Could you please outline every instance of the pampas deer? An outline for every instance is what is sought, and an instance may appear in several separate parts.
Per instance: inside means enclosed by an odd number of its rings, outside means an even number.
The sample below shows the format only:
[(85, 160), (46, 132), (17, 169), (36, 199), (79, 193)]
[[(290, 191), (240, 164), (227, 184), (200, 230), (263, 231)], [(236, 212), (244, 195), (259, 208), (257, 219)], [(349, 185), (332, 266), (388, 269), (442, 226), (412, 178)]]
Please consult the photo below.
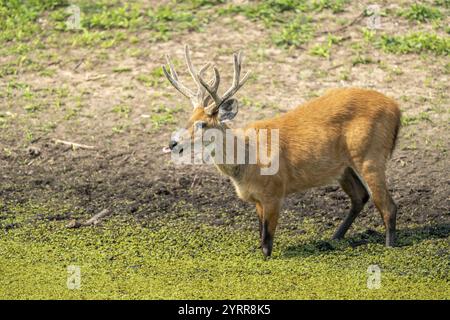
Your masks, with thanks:
[[(325, 95), (314, 99), (278, 117), (249, 123), (240, 133), (236, 133), (236, 137), (242, 141), (244, 148), (250, 149), (247, 133), (250, 130), (255, 131), (279, 129), (279, 140), (277, 150), (270, 150), (272, 159), (276, 155), (279, 162), (277, 174), (269, 175), (261, 175), (261, 163), (216, 163), (217, 167), (221, 172), (230, 177), (240, 198), (255, 204), (260, 224), (261, 249), (266, 257), (271, 255), (274, 236), (283, 199), (290, 194), (325, 185), (337, 180), (351, 201), (351, 207), (345, 219), (334, 234), (333, 239), (342, 239), (345, 234), (368, 200), (370, 195), (383, 220), (386, 231), (386, 246), (394, 246), (396, 229), (396, 206), (387, 188), (385, 175), (386, 163), (394, 148), (400, 124), (400, 111), (396, 102), (376, 91), (357, 88), (344, 88), (329, 90)], [(236, 116), (238, 109), (238, 101), (232, 97), (244, 84), (248, 78), (249, 72), (241, 80), (242, 55), (233, 54), (234, 70), (233, 85), (222, 95), (218, 94), (220, 75), (218, 69), (214, 67), (214, 78), (208, 81), (203, 80), (204, 74), (210, 65), (206, 64), (198, 72), (192, 64), (188, 46), (185, 46), (185, 56), (188, 70), (197, 86), (197, 91), (192, 91), (180, 82), (168, 55), (167, 59), (168, 67), (163, 66), (164, 73), (172, 85), (192, 102), (194, 108), (192, 114), (185, 127), (188, 135), (171, 140), (166, 151), (180, 153), (190, 144), (194, 143), (195, 132), (213, 128), (224, 132), (230, 129), (228, 121)]]

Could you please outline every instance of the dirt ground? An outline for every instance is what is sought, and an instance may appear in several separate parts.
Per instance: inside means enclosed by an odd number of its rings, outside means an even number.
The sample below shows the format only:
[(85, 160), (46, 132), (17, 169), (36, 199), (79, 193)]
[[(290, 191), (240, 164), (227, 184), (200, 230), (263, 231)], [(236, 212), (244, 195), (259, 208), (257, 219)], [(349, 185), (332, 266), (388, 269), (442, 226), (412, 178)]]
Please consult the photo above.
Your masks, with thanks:
[[(68, 205), (74, 208), (73, 214), (58, 215), (57, 210), (51, 219), (68, 221), (79, 216), (90, 216), (106, 208), (125, 219), (135, 219), (143, 223), (162, 215), (175, 220), (181, 209), (191, 208), (198, 213), (191, 217), (193, 226), (204, 223), (257, 229), (256, 215), (252, 206), (238, 200), (230, 181), (208, 166), (176, 166), (160, 150), (167, 145), (172, 131), (183, 124), (190, 112), (190, 105), (161, 77), (151, 86), (138, 80), (140, 74), (149, 74), (164, 63), (164, 54), (170, 53), (175, 59), (180, 75), (187, 80), (182, 58), (183, 44), (188, 43), (193, 50), (193, 62), (199, 64), (205, 60), (214, 61), (223, 72), (225, 84), (231, 81), (231, 53), (242, 49), (245, 55), (244, 69), (252, 70), (254, 76), (238, 95), (246, 99), (238, 118), (241, 123), (275, 115), (290, 109), (330, 88), (345, 86), (356, 86), (373, 88), (399, 101), (404, 115), (414, 117), (425, 112), (430, 115), (425, 119), (404, 125), (400, 132), (399, 144), (390, 161), (387, 175), (390, 189), (398, 206), (398, 229), (405, 229), (415, 226), (427, 226), (430, 236), (447, 237), (450, 230), (450, 180), (448, 111), (449, 103), (449, 79), (443, 68), (449, 57), (416, 54), (397, 55), (370, 48), (365, 51), (376, 63), (352, 65), (351, 44), (364, 42), (360, 31), (366, 22), (362, 21), (338, 33), (348, 39), (334, 47), (330, 58), (311, 56), (307, 48), (283, 49), (272, 45), (267, 28), (238, 15), (223, 18), (220, 24), (207, 24), (200, 33), (183, 32), (164, 42), (149, 43), (150, 34), (144, 31), (135, 32), (136, 44), (120, 43), (110, 48), (58, 46), (49, 44), (31, 54), (43, 64), (47, 60), (51, 76), (27, 69), (1, 78), (2, 91), (13, 81), (27, 84), (41, 108), (32, 114), (24, 110), (30, 102), (24, 94), (24, 87), (13, 85), (10, 94), (0, 96), (0, 109), (8, 123), (0, 131), (0, 197), (3, 201), (2, 219), (7, 216), (9, 204), (30, 202), (51, 203), (56, 208)], [(345, 194), (335, 185), (316, 189), (289, 197), (285, 204), (281, 218), (281, 227), (295, 230), (300, 220), (310, 217), (320, 217), (324, 230), (336, 228), (350, 206)], [(369, 230), (380, 227), (383, 221), (370, 203), (355, 224)], [(394, 27), (399, 33), (412, 28), (423, 28), (392, 16), (383, 17), (384, 29)], [(150, 119), (162, 105), (170, 110), (173, 119), (160, 125)], [(363, 1), (350, 7), (340, 17), (351, 19), (369, 2)], [(94, 146), (92, 150), (55, 143), (54, 138)], [(336, 18), (329, 12), (328, 23), (320, 24), (324, 30), (337, 28)], [(112, 111), (116, 105), (128, 105), (130, 109), (126, 115)], [(51, 88), (63, 88), (66, 93), (59, 96)], [(3, 229), (17, 228), (21, 225), (0, 224)], [(0, 60), (5, 63), (14, 57), (4, 57)], [(55, 107), (58, 98), (62, 106)], [(316, 42), (326, 38), (318, 36)]]

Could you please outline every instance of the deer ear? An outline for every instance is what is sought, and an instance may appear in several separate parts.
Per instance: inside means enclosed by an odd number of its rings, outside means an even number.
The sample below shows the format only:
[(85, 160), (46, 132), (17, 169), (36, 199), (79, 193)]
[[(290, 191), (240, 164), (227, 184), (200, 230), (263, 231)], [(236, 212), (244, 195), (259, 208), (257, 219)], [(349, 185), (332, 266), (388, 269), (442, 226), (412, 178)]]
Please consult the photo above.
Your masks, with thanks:
[(222, 104), (219, 108), (218, 114), (218, 118), (220, 122), (224, 122), (232, 120), (237, 114), (238, 112), (238, 101), (235, 99), (230, 99), (226, 101), (222, 103)]

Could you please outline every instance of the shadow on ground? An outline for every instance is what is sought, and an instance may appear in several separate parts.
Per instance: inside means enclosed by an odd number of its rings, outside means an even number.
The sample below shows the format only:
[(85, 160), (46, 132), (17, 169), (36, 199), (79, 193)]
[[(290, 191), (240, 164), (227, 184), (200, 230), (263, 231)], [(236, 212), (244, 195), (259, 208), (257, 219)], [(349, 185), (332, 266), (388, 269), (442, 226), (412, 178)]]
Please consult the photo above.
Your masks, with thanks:
[[(304, 257), (321, 254), (328, 252), (342, 251), (348, 246), (355, 248), (359, 246), (370, 244), (384, 244), (384, 234), (374, 230), (369, 229), (365, 231), (358, 233), (339, 242), (332, 240), (318, 240), (306, 243), (290, 246), (285, 249), (282, 255), (285, 257)], [(415, 243), (427, 240), (445, 238), (450, 235), (450, 223), (444, 223), (418, 227), (401, 229), (397, 231), (397, 247), (403, 247), (410, 246)]]

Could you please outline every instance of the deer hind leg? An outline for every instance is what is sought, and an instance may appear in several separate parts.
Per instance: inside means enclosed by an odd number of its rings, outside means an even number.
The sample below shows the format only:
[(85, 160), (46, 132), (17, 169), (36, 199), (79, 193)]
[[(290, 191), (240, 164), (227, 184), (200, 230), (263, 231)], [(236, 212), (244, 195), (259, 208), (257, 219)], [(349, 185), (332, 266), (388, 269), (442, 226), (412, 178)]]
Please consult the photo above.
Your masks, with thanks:
[(265, 257), (269, 257), (272, 253), (273, 243), (274, 236), (278, 221), (279, 213), (281, 206), (281, 201), (275, 200), (270, 202), (266, 202), (262, 204), (263, 213), (261, 221), (261, 245), (263, 253)]
[(367, 161), (363, 163), (360, 171), (363, 178), (369, 187), (373, 201), (383, 220), (386, 231), (386, 247), (392, 247), (395, 245), (396, 225), (396, 219), (397, 207), (388, 190), (386, 183), (384, 163), (385, 162)]
[(349, 167), (345, 169), (343, 176), (339, 180), (339, 184), (345, 192), (351, 199), (351, 208), (348, 214), (344, 220), (333, 235), (332, 239), (341, 239), (343, 238), (355, 219), (362, 210), (369, 199), (369, 195), (365, 187), (357, 175), (352, 168)]

